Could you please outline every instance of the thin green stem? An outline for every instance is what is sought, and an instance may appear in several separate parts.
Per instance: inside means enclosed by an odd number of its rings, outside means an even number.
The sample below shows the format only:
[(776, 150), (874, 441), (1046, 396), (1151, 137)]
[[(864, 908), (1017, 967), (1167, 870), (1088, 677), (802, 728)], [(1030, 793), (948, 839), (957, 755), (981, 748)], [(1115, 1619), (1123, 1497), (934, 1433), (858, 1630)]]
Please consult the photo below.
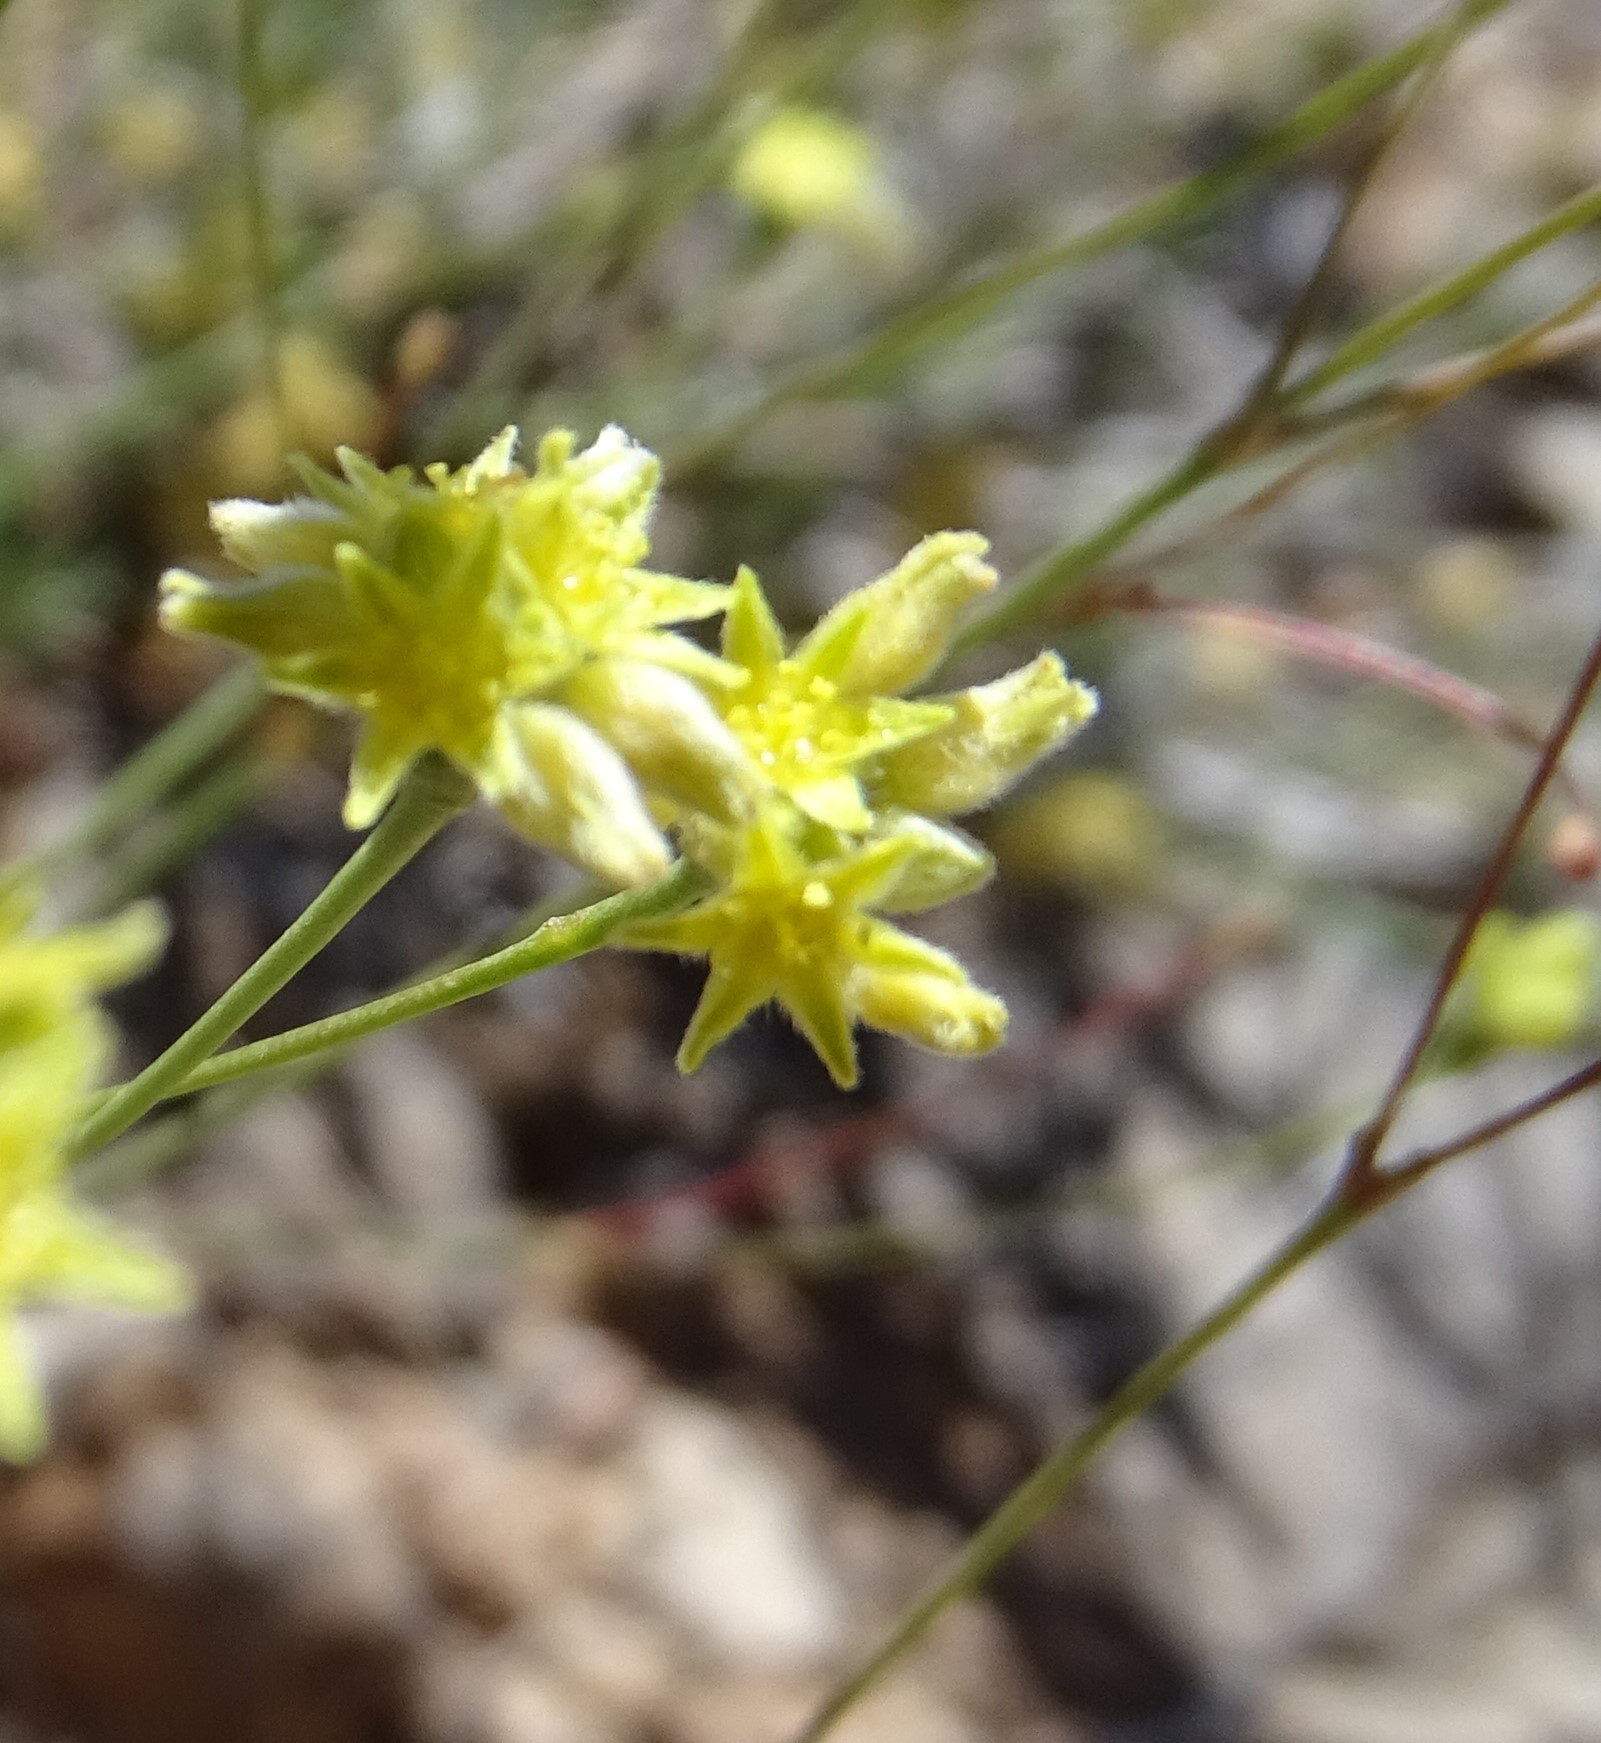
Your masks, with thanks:
[(297, 1087), (315, 1077), (323, 1067), (322, 1059), (265, 1073), (193, 1100), (144, 1125), (73, 1167), (72, 1190), (85, 1198), (103, 1201), (142, 1185), (195, 1149), (202, 1141), (229, 1126), (251, 1108), (274, 1094)]
[(282, 369), (282, 322), (278, 291), (278, 277), (264, 163), (264, 139), (270, 104), (264, 64), (264, 33), (269, 0), (238, 0), (236, 22), (236, 76), (241, 106), (240, 159), (239, 169), (248, 245), (248, 268), (261, 345), (262, 381), (273, 416), (280, 454), (291, 445), (291, 430)]
[[(1437, 368), (1418, 378), (1384, 387), (1310, 417), (1285, 415), (1284, 409), (1345, 372), (1380, 356), (1420, 320), (1445, 311), (1496, 277), (1492, 262), (1503, 272), (1539, 244), (1522, 245), (1539, 233), (1546, 242), (1589, 217), (1601, 217), (1600, 189), (1565, 207), (1564, 223), (1553, 232), (1554, 218), (1406, 306), (1364, 328), (1325, 367), (1282, 393), (1279, 407), (1258, 405), (1256, 392), (1163, 477), (1136, 496), (1097, 531), (1061, 547), (1034, 565), (995, 603), (974, 618), (952, 648), (952, 658), (993, 641), (1026, 622), (1122, 547), (1134, 534), (1169, 507), (1227, 471), (1310, 435), (1389, 418), (1377, 435), (1396, 432), (1527, 355), (1534, 359), (1539, 340), (1564, 328), (1601, 298), (1601, 287), (1588, 287), (1560, 310), (1465, 364)], [(1219, 527), (1229, 528), (1278, 500), (1305, 477), (1378, 437), (1371, 431), (1358, 431), (1332, 443), (1224, 517)], [(1334, 373), (1325, 373), (1348, 352), (1354, 360)]]
[(332, 1049), (341, 1049), (380, 1030), (421, 1017), (488, 992), (534, 972), (562, 963), (602, 946), (624, 924), (662, 917), (680, 909), (706, 888), (705, 874), (685, 860), (654, 884), (610, 896), (585, 909), (548, 919), (530, 935), (496, 952), (344, 1012), (208, 1059), (163, 1088), (162, 1098), (214, 1088), (263, 1070), (276, 1069)]
[[(1198, 216), (1276, 165), (1310, 147), (1415, 72), (1438, 51), (1438, 26), (1432, 26), (1332, 83), (1275, 126), (1221, 164), (1168, 186), (1112, 217), (1061, 240), (1025, 252), (903, 311), (835, 358), (797, 370), (710, 435), (671, 453), (670, 468), (680, 479), (721, 456), (780, 407), (799, 399), (825, 397), (898, 370), (911, 356), (972, 329), (1019, 292), (1057, 272), (1084, 265)], [(1510, 0), (1469, 0), (1461, 15), (1464, 29), (1501, 10)]]
[(1248, 423), (1253, 414), (1277, 406), (1283, 384), (1296, 356), (1321, 317), (1332, 290), (1339, 259), (1356, 218), (1383, 165), (1438, 82), (1454, 50), (1471, 26), (1471, 0), (1467, 0), (1435, 28), (1434, 41), (1414, 80), (1390, 115), (1383, 119), (1349, 187), (1337, 219), (1329, 233), (1314, 268), (1281, 326), (1273, 351), (1241, 413), (1241, 423)]
[(976, 615), (953, 644), (946, 663), (996, 640), (1034, 616), (1050, 600), (1072, 586), (1123, 545), (1146, 524), (1228, 466), (1227, 450), (1211, 438), (1202, 441), (1168, 473), (1137, 495), (1095, 532), (1059, 548), (1029, 568), (1007, 592), (986, 610)]
[(307, 909), (198, 1021), (142, 1072), (101, 1101), (81, 1124), (68, 1151), (78, 1159), (110, 1142), (166, 1096), (244, 1024), (348, 923), (442, 827), (472, 800), (472, 787), (460, 773), (435, 754), (418, 763), (382, 820)]
[[(74, 1171), (74, 1187), (89, 1197), (106, 1197), (140, 1184), (178, 1160), (204, 1138), (221, 1129), (267, 1096), (311, 1082), (340, 1064), (349, 1048), (334, 1045), (275, 1068), (261, 1067), (248, 1076), (187, 1100), (184, 1104), (79, 1164)], [(494, 950), (527, 938), (547, 921), (600, 900), (600, 890), (587, 883), (537, 904), (506, 929)], [(449, 953), (411, 984), (418, 984), (478, 958), (468, 951)]]
[(251, 663), (237, 666), (126, 761), (100, 789), (84, 816), (64, 838), (44, 851), (38, 864), (41, 872), (55, 872), (100, 852), (126, 830), (142, 822), (174, 791), (246, 728), (260, 710), (265, 695), (258, 669)]
[(1425, 1007), (1375, 1115), (1352, 1139), (1340, 1185), (1347, 1204), (1364, 1204), (1370, 1196), (1382, 1203), (1397, 1190), (1397, 1180), (1383, 1171), (1379, 1155), (1425, 1062), (1428, 1051), (1480, 925), (1499, 897), (1532, 819), (1557, 776), (1577, 726), (1601, 682), (1601, 634), (1599, 630), (1570, 688), (1561, 711), (1544, 740), (1539, 760), (1460, 918)]
[(1337, 1201), (1328, 1203), (1300, 1232), (1268, 1259), (1200, 1323), (1141, 1367), (1119, 1390), (1086, 1429), (1046, 1459), (1002, 1504), (963, 1548), (946, 1572), (908, 1608), (893, 1631), (863, 1664), (833, 1689), (796, 1742), (816, 1743), (916, 1645), (952, 1606), (975, 1591), (1026, 1535), (1049, 1515), (1112, 1439), (1164, 1395), (1199, 1357), (1228, 1334), (1286, 1279), (1355, 1226), (1362, 1214)]
[(1507, 243), (1363, 327), (1337, 348), (1327, 360), (1288, 386), (1286, 400), (1292, 404), (1303, 404), (1336, 381), (1380, 359), (1417, 328), (1477, 296), (1523, 260), (1567, 234), (1601, 218), (1601, 185), (1581, 192)]

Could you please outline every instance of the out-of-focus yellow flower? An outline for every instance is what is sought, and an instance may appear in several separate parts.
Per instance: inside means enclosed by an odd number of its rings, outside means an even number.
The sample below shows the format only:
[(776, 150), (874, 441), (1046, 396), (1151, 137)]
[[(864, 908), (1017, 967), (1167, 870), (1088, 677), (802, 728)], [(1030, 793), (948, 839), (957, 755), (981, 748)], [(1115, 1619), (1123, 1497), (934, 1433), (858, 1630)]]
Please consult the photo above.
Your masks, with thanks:
[(1146, 885), (1162, 851), (1163, 823), (1145, 795), (1127, 779), (1105, 771), (1087, 770), (1068, 774), (1006, 807), (988, 835), (1004, 870), (1039, 882), (1062, 885), (1096, 897), (1125, 895)]
[(297, 448), (317, 457), (331, 456), (340, 444), (369, 446), (381, 422), (381, 406), (376, 392), (322, 341), (310, 333), (290, 331), (277, 348), (275, 363), (278, 375), (276, 394), (259, 380), (208, 431), (205, 454), (207, 476), (216, 487), (239, 492), (270, 489), (282, 479), (285, 447)]
[(897, 252), (904, 246), (910, 226), (905, 206), (888, 181), (876, 143), (867, 132), (835, 113), (792, 105), (777, 110), (750, 135), (734, 162), (729, 181), (735, 193), (779, 224), (795, 229), (820, 228), (843, 233), (879, 252)]
[[(177, 569), (162, 578), (163, 617), (171, 628), (226, 637), (257, 653), (275, 687), (364, 716), (344, 815), (351, 828), (366, 828), (381, 814), (413, 760), (430, 748), (443, 751), (528, 835), (612, 883), (638, 884), (666, 869), (670, 852), (614, 742), (661, 736), (681, 721), (683, 740), (657, 746), (663, 767), (676, 762), (687, 785), (701, 758), (737, 760), (740, 751), (691, 677), (729, 680), (725, 663), (661, 627), (719, 611), (729, 590), (642, 569), (659, 467), (654, 457), (612, 427), (580, 454), (567, 431), (546, 435), (531, 476), (514, 463), (516, 432), (508, 428), (466, 468), (382, 471), (350, 450), (339, 450), (343, 479), (301, 465), (310, 495), (277, 505), (245, 500), (217, 502), (211, 516), (225, 550), (253, 579), (220, 583)], [(650, 684), (613, 683), (586, 669), (608, 661), (627, 671), (650, 668)]]
[(1557, 1049), (1573, 1042), (1595, 1001), (1598, 968), (1601, 964), (1601, 923), (1587, 910), (1563, 910), (1526, 921), (1501, 911), (1488, 915), (1481, 924), (1464, 966), (1453, 1018), (1481, 1048)]
[(130, 180), (153, 185), (173, 179), (191, 165), (204, 144), (205, 118), (199, 103), (186, 92), (170, 87), (144, 90), (130, 95), (107, 109), (100, 126), (105, 152), (114, 166)]
[(16, 235), (26, 230), (38, 216), (43, 168), (36, 129), (26, 116), (14, 110), (0, 108), (0, 235)]
[(188, 1294), (184, 1277), (171, 1263), (126, 1244), (109, 1224), (73, 1202), (65, 1189), (63, 1148), (110, 1049), (106, 1024), (92, 1001), (94, 993), (140, 970), (158, 950), (164, 932), (152, 908), (135, 909), (109, 924), (42, 937), (25, 932), (32, 903), (15, 887), (0, 892), (0, 1456), (23, 1460), (42, 1446), (46, 1427), (40, 1390), (27, 1362), (14, 1316), (18, 1308), (43, 1299), (93, 1300), (161, 1312), (181, 1306)]

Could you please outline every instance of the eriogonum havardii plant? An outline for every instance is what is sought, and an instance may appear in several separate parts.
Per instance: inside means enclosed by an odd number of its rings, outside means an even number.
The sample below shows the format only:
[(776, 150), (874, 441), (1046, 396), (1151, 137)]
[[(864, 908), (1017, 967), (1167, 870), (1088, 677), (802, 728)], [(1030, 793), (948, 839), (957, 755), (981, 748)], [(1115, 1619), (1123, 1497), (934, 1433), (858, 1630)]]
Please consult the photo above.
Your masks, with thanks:
[[(855, 1023), (864, 1022), (952, 1054), (980, 1053), (1000, 1041), (1007, 1014), (950, 956), (890, 923), (978, 887), (993, 869), (986, 851), (943, 819), (984, 805), (1094, 713), (1096, 697), (1049, 654), (993, 683), (941, 696), (905, 698), (941, 661), (965, 606), (996, 583), (978, 534), (941, 533), (924, 540), (885, 576), (846, 597), (791, 650), (751, 571), (726, 588), (642, 569), (659, 469), (654, 457), (613, 427), (582, 453), (563, 430), (544, 437), (532, 475), (515, 465), (516, 431), (506, 430), (469, 467), (383, 470), (341, 450), (342, 480), (302, 465), (309, 495), (284, 504), (219, 502), (212, 518), (226, 550), (251, 578), (214, 582), (177, 570), (163, 578), (163, 617), (172, 628), (224, 636), (256, 652), (275, 687), (363, 715), (345, 814), (354, 827), (372, 823), (423, 750), (443, 751), (527, 835), (615, 884), (643, 883), (668, 865), (667, 826), (715, 887), (684, 913), (624, 931), (622, 943), (708, 956), (709, 982), (678, 1056), (689, 1071), (758, 1005), (774, 999), (792, 1016), (842, 1086), (856, 1081)], [(727, 609), (720, 657), (665, 627)]]
[(15, 1316), (17, 1308), (48, 1298), (96, 1300), (159, 1312), (182, 1305), (188, 1289), (177, 1267), (125, 1243), (106, 1222), (75, 1203), (67, 1190), (65, 1145), (109, 1053), (109, 1028), (94, 1002), (94, 994), (142, 969), (159, 949), (164, 930), (152, 908), (140, 907), (109, 923), (38, 936), (28, 930), (32, 903), (18, 885), (0, 889), (0, 1456), (30, 1457), (43, 1443), (45, 1425), (40, 1392), (22, 1347)]

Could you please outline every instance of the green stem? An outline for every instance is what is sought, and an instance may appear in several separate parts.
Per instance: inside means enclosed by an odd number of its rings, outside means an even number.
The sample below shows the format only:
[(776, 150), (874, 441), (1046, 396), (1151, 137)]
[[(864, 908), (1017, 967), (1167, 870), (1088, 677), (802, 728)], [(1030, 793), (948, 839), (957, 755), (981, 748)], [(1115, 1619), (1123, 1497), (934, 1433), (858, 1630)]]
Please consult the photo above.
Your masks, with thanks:
[(1362, 1220), (1359, 1212), (1332, 1200), (1295, 1236), (1266, 1261), (1204, 1320), (1141, 1367), (1117, 1392), (1087, 1429), (1056, 1451), (1017, 1488), (962, 1549), (948, 1570), (908, 1609), (889, 1636), (866, 1661), (835, 1688), (799, 1736), (796, 1743), (817, 1743), (955, 1604), (975, 1591), (1027, 1534), (1048, 1516), (1111, 1440), (1163, 1396), (1203, 1353), (1222, 1339), (1287, 1278)]
[[(1310, 147), (1402, 81), (1438, 52), (1438, 26), (1432, 26), (1338, 79), (1244, 149), (1217, 166), (1170, 185), (1112, 217), (1064, 239), (1024, 253), (900, 313), (836, 359), (801, 368), (708, 437), (672, 452), (668, 467), (679, 480), (727, 451), (779, 407), (799, 399), (824, 397), (899, 368), (913, 354), (971, 329), (1019, 292), (1049, 275), (1088, 263), (1199, 215), (1277, 164)], [(1508, 5), (1510, 0), (1469, 0), (1462, 13), (1462, 26), (1476, 25)]]
[(280, 454), (291, 444), (290, 423), (282, 367), (282, 323), (264, 161), (264, 135), (270, 104), (264, 68), (264, 35), (268, 0), (238, 0), (236, 23), (236, 76), (242, 108), (239, 169), (248, 243), (248, 269), (260, 341), (263, 384), (273, 416)]
[(1367, 325), (1342, 344), (1322, 364), (1290, 385), (1285, 399), (1292, 404), (1302, 404), (1343, 377), (1379, 359), (1415, 329), (1476, 296), (1526, 258), (1557, 239), (1601, 217), (1601, 185), (1574, 196), (1535, 225), (1456, 274), (1431, 287)]
[(214, 1088), (263, 1070), (276, 1069), (331, 1049), (339, 1049), (380, 1030), (424, 1016), (498, 988), (531, 973), (562, 963), (602, 946), (621, 925), (673, 914), (705, 889), (705, 874), (684, 860), (656, 884), (610, 896), (585, 909), (546, 920), (532, 934), (496, 952), (354, 1008), (212, 1058), (165, 1086), (163, 1097)]
[(194, 1150), (201, 1142), (232, 1124), (261, 1101), (312, 1080), (323, 1065), (321, 1061), (259, 1074), (247, 1081), (192, 1100), (159, 1119), (152, 1120), (73, 1168), (72, 1190), (86, 1199), (104, 1202), (144, 1184)]
[(258, 669), (253, 663), (237, 666), (147, 743), (101, 787), (87, 813), (69, 834), (42, 854), (38, 867), (45, 875), (98, 853), (127, 828), (144, 821), (172, 792), (244, 730), (262, 706), (264, 691)]
[[(993, 641), (1028, 621), (1127, 542), (1142, 527), (1183, 497), (1248, 459), (1258, 458), (1264, 451), (1246, 424), (1253, 408), (1251, 403), (1217, 428), (1172, 469), (1090, 535), (1059, 548), (1031, 568), (990, 608), (976, 616), (952, 646), (952, 659)], [(1601, 215), (1601, 187), (1568, 202), (1547, 219), (1463, 271), (1366, 326), (1317, 369), (1282, 393), (1283, 406), (1300, 404), (1341, 377), (1380, 358), (1414, 328), (1467, 300), (1538, 248)], [(1381, 389), (1377, 394), (1336, 407), (1316, 420), (1278, 418), (1270, 407), (1261, 408), (1270, 446), (1302, 438), (1311, 428), (1328, 428), (1396, 408), (1393, 389)], [(1594, 297), (1593, 289), (1576, 298), (1557, 316), (1534, 326), (1507, 344), (1521, 343), (1580, 313)]]
[(1227, 449), (1211, 439), (1203, 440), (1167, 474), (1145, 489), (1095, 532), (1057, 549), (1024, 573), (1002, 598), (974, 617), (950, 648), (949, 661), (992, 642), (1035, 615), (1053, 596), (1061, 593), (1128, 541), (1140, 528), (1228, 466)]
[(196, 1023), (140, 1074), (108, 1095), (82, 1122), (69, 1148), (75, 1160), (109, 1143), (167, 1095), (243, 1025), (349, 922), (441, 828), (471, 802), (472, 788), (463, 776), (435, 754), (417, 764), (382, 820), (307, 909)]

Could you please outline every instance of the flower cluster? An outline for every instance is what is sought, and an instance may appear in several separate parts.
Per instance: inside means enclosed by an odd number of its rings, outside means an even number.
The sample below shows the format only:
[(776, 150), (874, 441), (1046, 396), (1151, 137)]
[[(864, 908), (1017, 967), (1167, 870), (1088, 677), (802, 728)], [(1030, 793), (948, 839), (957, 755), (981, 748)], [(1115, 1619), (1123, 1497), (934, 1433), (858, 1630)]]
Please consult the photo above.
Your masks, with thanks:
[[(616, 884), (643, 883), (668, 865), (668, 829), (715, 886), (686, 912), (623, 933), (631, 946), (706, 955), (709, 980), (678, 1057), (689, 1071), (757, 1006), (774, 999), (792, 1016), (841, 1086), (856, 1080), (855, 1025), (861, 1021), (951, 1054), (983, 1052), (1002, 1038), (1007, 1013), (952, 957), (890, 923), (978, 887), (993, 869), (987, 851), (945, 820), (984, 805), (1095, 713), (1097, 698), (1049, 653), (996, 681), (950, 694), (906, 699), (942, 660), (964, 607), (996, 583), (978, 534), (947, 532), (925, 539), (887, 575), (847, 596), (792, 650), (750, 570), (726, 588), (642, 568), (659, 469), (654, 458), (613, 427), (580, 454), (566, 431), (545, 436), (532, 475), (514, 464), (516, 433), (508, 429), (467, 468), (383, 471), (342, 450), (343, 480), (303, 466), (308, 496), (280, 505), (218, 502), (212, 516), (225, 549), (251, 578), (216, 582), (179, 570), (163, 578), (163, 615), (171, 628), (225, 636), (256, 652), (275, 686), (364, 716), (345, 814), (354, 828), (372, 823), (417, 755), (432, 748), (451, 757), (524, 834)], [(726, 611), (720, 656), (708, 653), (667, 626)]]
[(274, 687), (363, 715), (344, 816), (352, 828), (367, 828), (388, 804), (410, 764), (429, 748), (447, 754), (525, 835), (616, 885), (643, 883), (667, 869), (670, 851), (612, 737), (635, 738), (666, 710), (684, 723), (675, 750), (690, 785), (720, 791), (733, 750), (699, 687), (728, 677), (717, 660), (662, 627), (720, 611), (729, 590), (642, 569), (659, 469), (654, 457), (612, 427), (581, 454), (566, 431), (545, 437), (532, 476), (515, 464), (516, 431), (507, 429), (467, 468), (382, 471), (350, 450), (339, 450), (342, 480), (306, 464), (299, 469), (309, 494), (275, 506), (241, 499), (213, 504), (212, 521), (227, 554), (253, 578), (218, 583), (179, 569), (162, 579), (162, 616), (170, 628), (227, 637), (258, 654)]
[(39, 937), (26, 931), (32, 905), (20, 888), (0, 889), (0, 1316), (0, 1455), (13, 1459), (31, 1457), (44, 1441), (44, 1419), (38, 1385), (27, 1363), (15, 1321), (17, 1307), (45, 1298), (94, 1299), (158, 1312), (182, 1305), (187, 1285), (174, 1265), (124, 1244), (107, 1224), (73, 1202), (66, 1191), (64, 1146), (108, 1053), (108, 1031), (92, 995), (144, 967), (160, 946), (163, 930), (153, 910), (141, 907), (108, 924)]

